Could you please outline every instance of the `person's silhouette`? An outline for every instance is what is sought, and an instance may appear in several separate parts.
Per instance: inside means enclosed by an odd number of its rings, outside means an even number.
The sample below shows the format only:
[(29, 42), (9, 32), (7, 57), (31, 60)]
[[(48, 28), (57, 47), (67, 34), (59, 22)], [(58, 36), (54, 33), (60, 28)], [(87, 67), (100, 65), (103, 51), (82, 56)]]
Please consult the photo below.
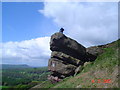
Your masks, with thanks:
[(64, 29), (62, 27), (59, 32), (63, 33)]

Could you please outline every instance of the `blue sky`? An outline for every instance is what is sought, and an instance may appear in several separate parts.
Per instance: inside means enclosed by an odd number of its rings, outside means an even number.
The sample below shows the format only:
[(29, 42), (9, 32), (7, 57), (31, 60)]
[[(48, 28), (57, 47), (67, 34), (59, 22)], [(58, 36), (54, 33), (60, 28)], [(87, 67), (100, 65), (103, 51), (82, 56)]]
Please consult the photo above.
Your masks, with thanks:
[(3, 16), (2, 19), (3, 28), (2, 26), (3, 31), (2, 29), (3, 42), (14, 41), (18, 41), (27, 40), (40, 37), (49, 36), (59, 28), (55, 25), (56, 24), (52, 22), (51, 18), (48, 18), (46, 17), (42, 14), (38, 12), (38, 10), (43, 9), (43, 2), (38, 2), (34, 3), (28, 2), (15, 2), (7, 3), (9, 2), (6, 2), (2, 3), (2, 11), (3, 9), (2, 16)]
[(64, 27), (65, 31), (64, 32), (65, 35), (75, 40), (86, 47), (94, 46), (97, 45), (101, 45), (109, 43), (118, 39), (118, 3), (108, 2), (83, 2), (85, 3), (77, 2), (71, 2), (67, 1), (65, 2), (35, 2), (37, 3), (29, 2), (13, 2), (10, 3), (6, 2), (2, 3), (2, 37), (3, 41), (0, 45), (0, 54), (0, 58), (2, 58), (2, 62), (0, 63), (9, 64), (27, 64), (31, 66), (47, 66), (50, 55), (51, 54), (49, 42), (50, 42), (50, 37), (53, 33), (58, 32), (61, 27)]

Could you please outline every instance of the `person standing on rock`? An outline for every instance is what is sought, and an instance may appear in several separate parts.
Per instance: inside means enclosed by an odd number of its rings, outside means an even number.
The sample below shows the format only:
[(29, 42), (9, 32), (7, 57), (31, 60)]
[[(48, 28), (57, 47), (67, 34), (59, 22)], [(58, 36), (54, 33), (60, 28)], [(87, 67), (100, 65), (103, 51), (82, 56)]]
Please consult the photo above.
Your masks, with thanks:
[(63, 33), (64, 29), (62, 27), (59, 32), (62, 33)]

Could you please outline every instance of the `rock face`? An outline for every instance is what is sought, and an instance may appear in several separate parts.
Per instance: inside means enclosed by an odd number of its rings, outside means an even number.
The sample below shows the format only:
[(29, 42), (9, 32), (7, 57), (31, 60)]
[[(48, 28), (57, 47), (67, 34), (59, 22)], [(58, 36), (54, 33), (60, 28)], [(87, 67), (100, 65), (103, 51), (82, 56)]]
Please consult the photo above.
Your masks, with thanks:
[(81, 45), (74, 40), (67, 37), (62, 33), (56, 33), (52, 35), (51, 38), (50, 45), (50, 49), (53, 51), (59, 51), (67, 54), (76, 58), (81, 59), (82, 57), (86, 52), (86, 51), (85, 47)]
[[(64, 34), (59, 32), (60, 33), (56, 33), (51, 36), (50, 45), (50, 50), (52, 51), (51, 56), (50, 60), (49, 58), (48, 68), (52, 73), (52, 74), (48, 76), (48, 79), (52, 81), (52, 82), (59, 81), (64, 78), (75, 74), (79, 71), (81, 67), (84, 63), (84, 62), (89, 61), (95, 60), (96, 58), (96, 56), (88, 52), (86, 52), (86, 48), (74, 40), (70, 38), (65, 36)], [(90, 51), (89, 49), (88, 51)]]

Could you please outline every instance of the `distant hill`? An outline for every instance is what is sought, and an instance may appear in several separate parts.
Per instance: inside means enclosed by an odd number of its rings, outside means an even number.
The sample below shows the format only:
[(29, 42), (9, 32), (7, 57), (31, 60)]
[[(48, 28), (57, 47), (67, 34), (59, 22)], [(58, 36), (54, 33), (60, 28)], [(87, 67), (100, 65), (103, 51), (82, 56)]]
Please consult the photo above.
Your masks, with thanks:
[(32, 67), (25, 64), (17, 65), (5, 64), (1, 64), (0, 67), (2, 66), (2, 69), (19, 69), (28, 68), (32, 68)]

